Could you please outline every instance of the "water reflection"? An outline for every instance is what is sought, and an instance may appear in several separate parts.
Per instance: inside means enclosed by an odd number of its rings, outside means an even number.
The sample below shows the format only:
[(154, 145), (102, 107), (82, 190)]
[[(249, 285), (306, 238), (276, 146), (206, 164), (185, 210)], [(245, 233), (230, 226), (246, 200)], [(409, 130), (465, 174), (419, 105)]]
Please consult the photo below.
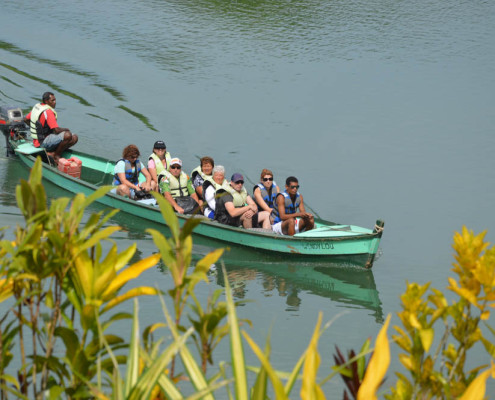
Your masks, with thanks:
[[(369, 309), (377, 322), (383, 322), (383, 313), (379, 296), (375, 283), (372, 271), (352, 267), (344, 264), (334, 263), (317, 264), (313, 263), (263, 262), (252, 263), (238, 260), (237, 262), (230, 262), (225, 265), (229, 281), (232, 287), (234, 296), (241, 299), (248, 297), (249, 283), (255, 281), (261, 286), (264, 296), (268, 297), (276, 295), (286, 298), (287, 311), (296, 311), (303, 302), (299, 293), (306, 292), (329, 299), (347, 308)], [(223, 274), (217, 270), (216, 281), (221, 287), (225, 285)]]
[[(15, 194), (16, 190), (16, 185), (19, 183), (20, 179), (28, 179), (29, 175), (29, 171), (18, 159), (10, 157), (5, 157), (4, 152), (0, 160), (0, 173), (1, 183), (0, 204), (7, 207), (17, 206)], [(0, 138), (3, 142), (3, 134)], [(7, 211), (3, 210), (2, 215)], [(2, 149), (3, 152), (6, 149)]]

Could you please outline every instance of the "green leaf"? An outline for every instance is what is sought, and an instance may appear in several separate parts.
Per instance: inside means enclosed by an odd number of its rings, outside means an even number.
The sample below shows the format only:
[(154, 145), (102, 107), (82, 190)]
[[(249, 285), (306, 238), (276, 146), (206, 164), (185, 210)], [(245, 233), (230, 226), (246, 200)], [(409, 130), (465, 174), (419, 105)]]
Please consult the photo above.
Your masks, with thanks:
[(172, 207), (168, 201), (164, 199), (164, 197), (160, 194), (155, 192), (151, 192), (153, 196), (156, 200), (159, 206), (161, 213), (173, 236), (175, 242), (179, 241), (179, 224), (177, 216), (176, 216)]
[(94, 246), (101, 241), (106, 239), (110, 236), (115, 232), (120, 230), (121, 228), (117, 226), (112, 226), (98, 231), (89, 238), (85, 240), (85, 242), (79, 246), (79, 251), (83, 251)]
[(224, 277), (227, 302), (228, 318), (230, 330), (231, 352), (232, 357), (233, 373), (235, 380), (235, 384), (236, 400), (248, 400), (248, 392), (247, 377), (245, 365), (244, 351), (239, 328), (239, 322), (237, 316), (234, 302), (227, 274), (224, 265), (222, 265), (222, 269)]
[(364, 376), (366, 364), (366, 359), (365, 355), (369, 352), (371, 343), (371, 339), (369, 337), (364, 343), (360, 351), (359, 357), (357, 361), (357, 368), (358, 376), (362, 382)]
[(193, 332), (192, 327), (182, 336), (176, 337), (173, 343), (150, 365), (148, 367), (145, 372), (140, 375), (139, 379), (127, 397), (128, 400), (140, 400), (149, 398), (151, 392), (161, 376), (165, 374), (166, 366), (170, 363), (172, 358), (176, 352), (185, 347), (186, 340)]
[(108, 193), (112, 190), (113, 186), (102, 186), (88, 196), (86, 198), (83, 205), (83, 208), (86, 208), (91, 204)]
[(275, 371), (270, 364), (267, 355), (263, 354), (261, 350), (245, 331), (242, 331), (243, 335), (246, 340), (262, 364), (263, 369), (265, 370), (267, 375), (269, 376), (273, 386), (275, 393), (277, 399), (289, 399), (285, 392), (284, 387), (281, 381), (278, 377)]
[(55, 330), (55, 336), (62, 338), (66, 348), (66, 356), (69, 360), (73, 360), (79, 347), (79, 341), (77, 336), (75, 332), (71, 329), (63, 327), (57, 327)]
[(139, 373), (139, 332), (138, 311), (139, 311), (137, 298), (134, 301), (134, 309), (130, 343), (129, 344), (129, 353), (127, 363), (127, 371), (124, 390), (125, 397), (129, 396), (132, 387), (134, 387), (138, 379)]
[(195, 217), (190, 217), (185, 223), (182, 228), (180, 233), (179, 240), (183, 240), (187, 237), (191, 235), (196, 226), (198, 226), (201, 222), (201, 218)]
[[(179, 350), (180, 356), (185, 369), (192, 382), (197, 390), (200, 391), (208, 387), (207, 381), (200, 368), (196, 362), (194, 358), (190, 352), (187, 346), (182, 346)], [(171, 317), (167, 310), (166, 306), (162, 297), (160, 297), (161, 302), (164, 313), (170, 330), (173, 336), (175, 341), (179, 340), (179, 335), (177, 326)], [(214, 399), (213, 396), (205, 396), (205, 399), (212, 400)], [(193, 332), (191, 327), (190, 329), (191, 333)]]
[(171, 272), (175, 282), (177, 282), (179, 278), (179, 272), (177, 271), (175, 254), (172, 248), (167, 240), (161, 233), (156, 230), (152, 229), (147, 229), (147, 232), (151, 234), (155, 244), (159, 250), (164, 264), (168, 267)]
[[(256, 378), (255, 384), (252, 390), (251, 395), (251, 399), (267, 399), (267, 388), (268, 374), (266, 369), (262, 366), (259, 371)], [(271, 353), (270, 340), (268, 336), (266, 343), (264, 353), (267, 360), (269, 359), (270, 351)]]

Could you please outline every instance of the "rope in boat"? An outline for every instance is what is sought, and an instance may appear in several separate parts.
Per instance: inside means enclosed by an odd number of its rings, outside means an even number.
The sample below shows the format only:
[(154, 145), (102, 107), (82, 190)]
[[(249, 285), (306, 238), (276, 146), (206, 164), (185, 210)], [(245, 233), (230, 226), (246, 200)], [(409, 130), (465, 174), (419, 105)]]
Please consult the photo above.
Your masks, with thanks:
[(375, 223), (374, 230), (377, 233), (382, 233), (384, 229), (384, 227), (382, 226), (380, 226), (376, 224)]

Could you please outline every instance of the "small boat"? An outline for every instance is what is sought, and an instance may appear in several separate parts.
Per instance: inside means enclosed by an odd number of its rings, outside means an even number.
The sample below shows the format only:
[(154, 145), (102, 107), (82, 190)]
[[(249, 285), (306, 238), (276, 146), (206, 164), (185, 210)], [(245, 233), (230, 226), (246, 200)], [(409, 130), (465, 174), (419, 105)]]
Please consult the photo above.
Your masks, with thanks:
[[(181, 227), (188, 218), (202, 218), (201, 223), (195, 228), (194, 234), (219, 241), (219, 245), (232, 245), (283, 258), (288, 261), (305, 260), (316, 260), (320, 263), (327, 261), (343, 260), (362, 267), (371, 268), (378, 250), (384, 224), (382, 220), (377, 220), (373, 230), (352, 225), (340, 224), (315, 218), (315, 229), (290, 236), (279, 235), (263, 229), (247, 229), (224, 225), (205, 217), (177, 214)], [(0, 114), (0, 126), (5, 134), (8, 151), (15, 153), (26, 166), (31, 168), (39, 155), (43, 161), (43, 178), (71, 193), (82, 193), (88, 196), (101, 186), (112, 184), (115, 161), (109, 160), (70, 149), (63, 154), (64, 159), (76, 158), (82, 161), (80, 177), (71, 176), (50, 163), (44, 149), (36, 148), (20, 131), (20, 125), (10, 122), (8, 114), (2, 118)], [(150, 221), (163, 221), (159, 208), (155, 205), (129, 199), (112, 193), (99, 198), (98, 202), (112, 208), (118, 209), (130, 215)]]

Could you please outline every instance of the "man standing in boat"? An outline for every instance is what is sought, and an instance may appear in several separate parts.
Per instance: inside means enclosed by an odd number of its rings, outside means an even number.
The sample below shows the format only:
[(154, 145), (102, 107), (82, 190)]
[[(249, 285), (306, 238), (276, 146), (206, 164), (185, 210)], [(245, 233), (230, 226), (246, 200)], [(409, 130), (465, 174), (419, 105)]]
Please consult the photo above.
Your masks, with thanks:
[(57, 121), (57, 112), (55, 111), (56, 103), (56, 99), (54, 94), (50, 92), (45, 92), (42, 97), (42, 102), (35, 105), (30, 113), (26, 117), (24, 122), (29, 125), (34, 147), (43, 147), (52, 158), (57, 163), (63, 152), (77, 143), (78, 139), (77, 135), (71, 133), (69, 129), (59, 127)]
[(310, 230), (314, 228), (314, 218), (312, 214), (306, 212), (304, 207), (303, 196), (298, 192), (299, 186), (298, 181), (296, 177), (291, 176), (287, 178), (284, 192), (278, 194), (275, 201), (276, 205), (273, 212), (275, 219), (272, 229), (275, 233), (292, 236), (296, 233)]

